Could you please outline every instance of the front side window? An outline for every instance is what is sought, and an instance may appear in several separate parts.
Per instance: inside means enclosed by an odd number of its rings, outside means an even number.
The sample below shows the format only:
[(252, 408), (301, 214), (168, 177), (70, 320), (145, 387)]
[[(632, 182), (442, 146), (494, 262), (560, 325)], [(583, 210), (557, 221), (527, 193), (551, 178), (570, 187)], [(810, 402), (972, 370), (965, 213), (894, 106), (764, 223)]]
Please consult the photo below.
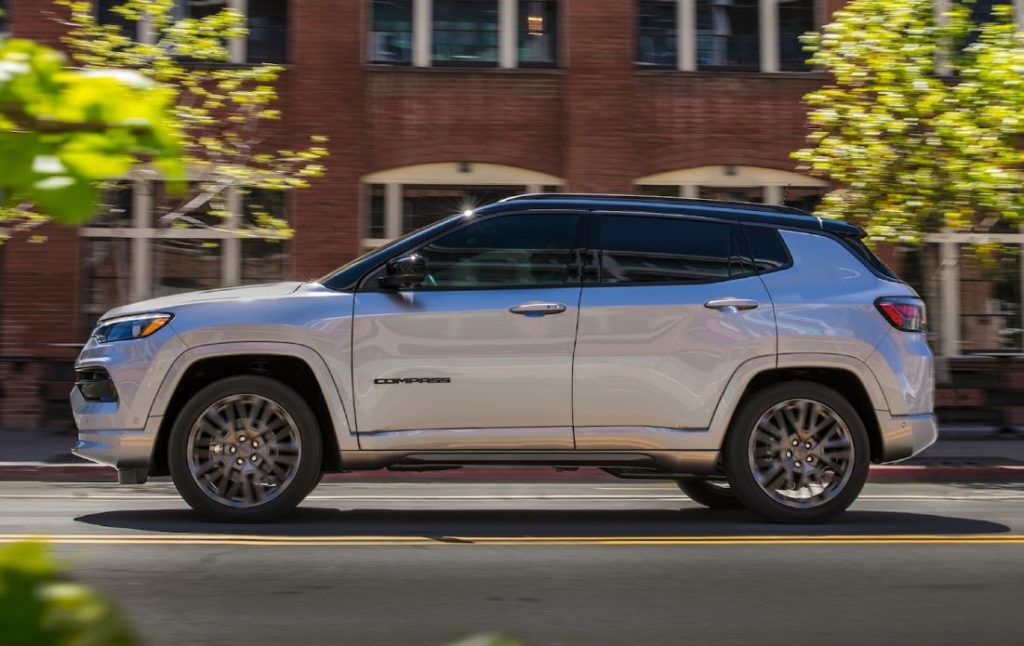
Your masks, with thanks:
[(412, 48), (412, 0), (374, 0), (371, 5), (368, 61), (372, 63), (381, 64), (406, 65), (411, 64)]
[(433, 6), (433, 62), (438, 65), (492, 66), (497, 64), (499, 35), (498, 18), (499, 13), (497, 0), (435, 0)]
[(807, 63), (808, 53), (804, 51), (803, 44), (800, 40), (802, 34), (816, 30), (814, 7), (816, 0), (778, 0), (779, 50), (779, 59), (780, 69), (784, 71), (806, 71), (810, 69)]
[(521, 66), (546, 67), (554, 67), (557, 62), (558, 28), (558, 3), (553, 0), (520, 0), (519, 5), (518, 38), (518, 61)]
[(422, 289), (506, 288), (566, 285), (570, 280), (570, 267), (576, 235), (578, 215), (531, 213), (490, 218), (461, 228), (430, 243), (417, 252), (426, 260), (428, 274)]
[(677, 62), (677, 15), (676, 2), (672, 0), (641, 0), (638, 5), (637, 30), (637, 63), (644, 66), (661, 67), (675, 67)]
[(759, 70), (759, 0), (697, 0), (697, 56), (699, 69), (716, 68), (728, 68), (748, 70)]
[(735, 225), (718, 222), (667, 217), (601, 216), (601, 243), (600, 282), (606, 284), (678, 284), (715, 282), (750, 275), (752, 269), (742, 253)]

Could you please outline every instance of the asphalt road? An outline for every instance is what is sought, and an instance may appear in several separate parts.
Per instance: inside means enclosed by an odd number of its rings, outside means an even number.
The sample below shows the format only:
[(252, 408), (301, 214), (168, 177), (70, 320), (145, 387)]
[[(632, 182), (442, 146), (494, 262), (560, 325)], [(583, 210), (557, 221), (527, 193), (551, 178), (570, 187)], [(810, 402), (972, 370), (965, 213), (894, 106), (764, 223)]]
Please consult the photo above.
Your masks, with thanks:
[(0, 541), (9, 542), (27, 534), (46, 534), (80, 580), (97, 586), (122, 605), (150, 644), (442, 644), (474, 632), (497, 631), (517, 636), (529, 644), (1020, 644), (1024, 633), (1020, 619), (1024, 572), (1024, 485), (869, 485), (859, 502), (836, 523), (811, 527), (765, 525), (743, 512), (713, 512), (696, 507), (669, 485), (658, 483), (433, 484), (423, 483), (323, 484), (290, 523), (254, 526), (211, 525), (198, 520), (164, 483), (135, 487), (0, 482)]

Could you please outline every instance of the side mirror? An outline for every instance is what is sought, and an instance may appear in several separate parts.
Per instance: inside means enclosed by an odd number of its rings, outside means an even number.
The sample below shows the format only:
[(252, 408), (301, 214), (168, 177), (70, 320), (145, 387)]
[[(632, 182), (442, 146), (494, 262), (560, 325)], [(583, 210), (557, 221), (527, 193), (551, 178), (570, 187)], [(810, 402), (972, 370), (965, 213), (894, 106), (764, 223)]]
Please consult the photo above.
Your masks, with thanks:
[(425, 259), (418, 254), (412, 254), (389, 261), (386, 266), (385, 275), (380, 278), (381, 286), (390, 289), (399, 289), (413, 287), (421, 284), (427, 276), (427, 264)]

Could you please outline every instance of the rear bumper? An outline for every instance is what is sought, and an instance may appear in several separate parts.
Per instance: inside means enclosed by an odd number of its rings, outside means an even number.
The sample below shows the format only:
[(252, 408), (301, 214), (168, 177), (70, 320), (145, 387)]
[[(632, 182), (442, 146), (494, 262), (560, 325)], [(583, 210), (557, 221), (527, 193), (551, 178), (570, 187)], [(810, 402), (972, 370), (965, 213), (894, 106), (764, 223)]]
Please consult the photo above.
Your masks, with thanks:
[(883, 411), (877, 411), (882, 443), (882, 456), (880, 462), (885, 463), (900, 461), (912, 457), (930, 446), (937, 440), (938, 434), (936, 417), (932, 413), (902, 416), (893, 416)]

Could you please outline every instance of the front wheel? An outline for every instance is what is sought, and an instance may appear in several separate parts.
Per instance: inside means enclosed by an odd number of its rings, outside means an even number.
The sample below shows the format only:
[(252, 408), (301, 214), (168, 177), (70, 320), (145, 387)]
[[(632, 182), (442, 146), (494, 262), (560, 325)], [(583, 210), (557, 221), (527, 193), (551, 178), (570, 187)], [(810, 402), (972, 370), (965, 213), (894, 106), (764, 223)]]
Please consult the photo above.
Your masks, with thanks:
[(870, 459), (869, 439), (860, 416), (844, 397), (832, 389), (816, 383), (795, 381), (773, 385), (755, 394), (743, 403), (735, 416), (726, 439), (724, 461), (729, 483), (738, 500), (747, 508), (774, 522), (820, 522), (838, 515), (855, 500), (867, 479)]
[(177, 490), (191, 507), (207, 518), (219, 522), (265, 522), (277, 520), (291, 512), (315, 486), (320, 474), (322, 442), (315, 416), (302, 398), (284, 384), (265, 377), (248, 375), (222, 379), (200, 390), (184, 407), (174, 422), (168, 444), (170, 473)]

